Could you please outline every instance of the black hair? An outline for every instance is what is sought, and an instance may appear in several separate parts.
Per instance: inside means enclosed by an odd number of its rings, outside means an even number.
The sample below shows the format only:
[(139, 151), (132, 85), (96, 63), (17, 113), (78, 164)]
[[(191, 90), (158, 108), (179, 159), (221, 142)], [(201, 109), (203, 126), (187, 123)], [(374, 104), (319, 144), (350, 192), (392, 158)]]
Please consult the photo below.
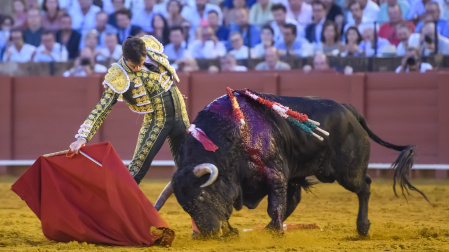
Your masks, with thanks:
[(338, 27), (336, 23), (330, 20), (327, 20), (323, 25), (321, 33), (321, 42), (325, 42), (324, 32), (326, 27), (328, 26), (332, 26), (334, 30), (335, 34), (334, 39), (335, 44), (339, 40), (340, 36)]
[(266, 24), (262, 26), (261, 31), (265, 29), (265, 30), (269, 30), (270, 32), (273, 36), (272, 44), (271, 45), (273, 46), (275, 42), (274, 39), (274, 31), (270, 24)]
[(140, 64), (142, 60), (142, 57), (146, 57), (146, 49), (144, 41), (138, 37), (128, 36), (126, 40), (122, 43), (123, 58), (137, 64)]
[(294, 36), (295, 35), (296, 37), (297, 33), (297, 29), (296, 25), (288, 23), (287, 23), (283, 25), (283, 27), (291, 30)]
[(322, 9), (326, 9), (325, 5), (323, 5), (325, 4), (320, 1), (316, 0), (317, 1), (313, 1), (311, 5), (313, 6), (314, 5), (320, 5), (324, 8)]
[(362, 40), (362, 37), (359, 31), (355, 26), (352, 26), (348, 28), (345, 34), (345, 43), (348, 43), (348, 35), (347, 35), (350, 30), (354, 30), (357, 34), (358, 38), (357, 37), (357, 42), (359, 45)]
[(123, 9), (115, 12), (115, 16), (119, 15), (120, 14), (128, 16), (129, 19), (131, 19), (132, 15), (130, 10), (126, 9)]
[[(48, 0), (44, 0), (42, 4), (42, 10), (46, 12), (47, 10), (48, 12), (46, 5), (46, 4)], [(59, 1), (58, 0), (56, 1), (57, 5), (56, 11), (59, 11), (60, 9), (59, 5)]]
[(282, 10), (285, 14), (287, 11), (286, 7), (282, 4), (273, 4), (271, 10), (271, 11)]
[(19, 28), (13, 28), (12, 30), (11, 28), (10, 35), (11, 33), (10, 37), (10, 41), (12, 41), (12, 33), (19, 32), (20, 32), (23, 40), (25, 40), (23, 32), (23, 30)]
[(170, 33), (173, 31), (178, 31), (178, 30), (182, 33), (180, 34), (184, 34), (183, 29), (181, 26), (172, 26), (170, 29)]
[(151, 25), (154, 29), (154, 21), (157, 16), (159, 16), (162, 20), (164, 24), (163, 30), (162, 33), (162, 37), (160, 42), (164, 45), (168, 44), (169, 42), (169, 37), (170, 31), (167, 20), (166, 19), (163, 15), (159, 14), (154, 14)]
[(14, 20), (11, 16), (7, 15), (8, 16), (5, 16), (2, 18), (0, 23), (1, 23), (2, 26), (4, 22), (4, 21), (8, 19), (11, 21), (11, 26), (14, 26)]

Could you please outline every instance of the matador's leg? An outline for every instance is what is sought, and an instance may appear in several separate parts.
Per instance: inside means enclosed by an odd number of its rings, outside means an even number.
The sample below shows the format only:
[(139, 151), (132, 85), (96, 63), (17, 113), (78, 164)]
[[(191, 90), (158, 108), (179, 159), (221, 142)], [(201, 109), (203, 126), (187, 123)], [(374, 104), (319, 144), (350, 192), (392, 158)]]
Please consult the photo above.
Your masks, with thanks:
[(143, 125), (140, 131), (134, 155), (130, 165), (129, 170), (135, 181), (139, 184), (147, 172), (155, 156), (162, 146), (169, 133), (171, 128), (167, 126), (167, 117), (170, 121), (170, 116), (172, 108), (167, 108), (163, 97), (159, 96), (150, 100), (154, 105), (154, 112), (149, 114), (145, 114)]

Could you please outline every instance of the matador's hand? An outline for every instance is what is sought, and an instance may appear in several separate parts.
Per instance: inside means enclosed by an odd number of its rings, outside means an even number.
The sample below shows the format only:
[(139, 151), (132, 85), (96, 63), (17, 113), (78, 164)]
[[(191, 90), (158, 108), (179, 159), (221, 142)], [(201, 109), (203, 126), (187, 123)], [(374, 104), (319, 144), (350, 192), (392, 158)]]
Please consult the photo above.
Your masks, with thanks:
[(71, 151), (76, 153), (77, 154), (79, 153), (79, 149), (86, 144), (86, 141), (82, 138), (78, 138), (76, 141), (70, 144), (70, 149)]

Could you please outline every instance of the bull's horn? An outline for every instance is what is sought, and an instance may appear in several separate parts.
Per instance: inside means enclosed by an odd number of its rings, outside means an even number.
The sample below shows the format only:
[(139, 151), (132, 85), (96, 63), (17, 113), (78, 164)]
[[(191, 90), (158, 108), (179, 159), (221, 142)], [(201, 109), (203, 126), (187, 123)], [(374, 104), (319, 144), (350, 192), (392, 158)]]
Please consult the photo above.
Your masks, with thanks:
[(193, 173), (194, 173), (196, 177), (200, 177), (205, 174), (210, 173), (209, 179), (202, 185), (201, 184), (201, 188), (203, 188), (209, 186), (217, 179), (218, 175), (218, 169), (215, 165), (208, 163), (205, 163), (198, 165), (193, 169)]
[(163, 190), (157, 200), (154, 206), (157, 211), (159, 211), (165, 203), (168, 198), (170, 197), (173, 192), (173, 188), (171, 184), (171, 182), (169, 182)]

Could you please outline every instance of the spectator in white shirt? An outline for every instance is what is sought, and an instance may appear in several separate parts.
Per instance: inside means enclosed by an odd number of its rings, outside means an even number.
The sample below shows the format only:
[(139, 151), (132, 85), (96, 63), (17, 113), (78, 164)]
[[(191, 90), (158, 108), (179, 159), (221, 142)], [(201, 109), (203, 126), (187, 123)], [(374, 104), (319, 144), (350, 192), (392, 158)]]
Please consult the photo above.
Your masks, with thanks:
[[(98, 38), (98, 46), (102, 48), (106, 47), (105, 46), (105, 40), (106, 34), (113, 34), (111, 33), (117, 34), (117, 29), (111, 25), (107, 23), (108, 21), (108, 14), (105, 12), (101, 11), (96, 14), (96, 25), (95, 30), (97, 34)], [(79, 48), (81, 49), (85, 47), (85, 37), (88, 33), (93, 32), (90, 30), (85, 30), (87, 31), (83, 31), (82, 37)]]
[(118, 44), (118, 40), (116, 34), (112, 33), (111, 34), (107, 34), (105, 37), (105, 47), (98, 50), (96, 54), (96, 60), (99, 61), (115, 62), (119, 60), (122, 55), (122, 46)]
[(229, 53), (233, 55), (234, 55), (235, 58), (239, 60), (244, 59), (248, 59), (249, 55), (249, 49), (248, 47), (244, 45), (242, 37), (240, 33), (238, 32), (232, 32), (230, 36), (230, 41), (232, 49)]
[(285, 6), (281, 4), (274, 4), (271, 9), (274, 17), (274, 19), (271, 23), (271, 26), (273, 30), (274, 34), (274, 38), (275, 42), (277, 42), (282, 39), (282, 32), (281, 30), (284, 25), (288, 23), (288, 24), (292, 24), (297, 26), (297, 38), (303, 38), (304, 36), (304, 27), (299, 25), (298, 24), (296, 20), (287, 17), (287, 10)]
[(190, 56), (194, 58), (201, 59), (210, 59), (220, 57), (226, 54), (226, 49), (223, 43), (218, 40), (214, 33), (212, 28), (209, 26), (207, 21), (204, 21), (200, 28), (200, 36), (201, 40), (196, 40), (190, 44), (189, 43), (189, 48)]
[(405, 52), (408, 46), (408, 42), (410, 37), (412, 33), (412, 30), (410, 26), (406, 23), (401, 23), (396, 26), (397, 31), (397, 36), (400, 41), (400, 43), (398, 44), (396, 52), (397, 56), (404, 56), (405, 54)]
[(272, 47), (275, 43), (274, 38), (274, 32), (272, 26), (268, 24), (267, 24), (262, 27), (262, 29), (260, 35), (261, 43), (257, 44), (253, 49), (251, 53), (252, 54), (251, 58), (262, 58), (264, 57), (266, 48)]
[(304, 27), (311, 23), (312, 23), (312, 6), (303, 0), (290, 0), (288, 1), (289, 5), (287, 11), (287, 18), (289, 18), (294, 20)]
[(11, 46), (7, 48), (3, 56), (3, 61), (6, 62), (27, 62), (31, 60), (35, 53), (36, 49), (34, 46), (27, 44), (24, 43), (23, 34), (21, 30), (19, 29), (14, 29), (11, 31), (11, 35), (10, 37), (12, 42)]
[(418, 48), (417, 47), (409, 46), (407, 49), (400, 66), (396, 69), (396, 73), (413, 72), (420, 72), (422, 73), (432, 69), (433, 68), (430, 64), (423, 62), (421, 62), (421, 56)]
[(96, 14), (101, 10), (98, 6), (92, 5), (92, 0), (78, 0), (79, 2), (79, 8), (74, 7), (74, 8), (69, 9), (69, 14), (71, 15), (72, 19), (72, 25), (73, 29), (79, 31), (77, 32), (81, 32), (85, 30), (90, 30), (95, 29), (96, 23)]
[[(369, 0), (354, 0), (358, 2), (359, 2), (363, 10), (363, 17), (366, 19), (363, 21), (368, 22), (372, 22), (377, 21), (378, 13), (380, 9), (378, 5), (373, 1)], [(354, 23), (354, 19), (353, 19), (351, 14), (349, 13), (347, 16), (347, 23)]]
[(209, 0), (195, 0), (195, 5), (193, 6), (185, 5), (181, 13), (183, 17), (189, 21), (191, 25), (191, 29), (194, 33), (196, 30), (200, 25), (201, 18), (207, 20), (207, 16), (209, 12), (209, 11), (214, 10), (218, 13), (219, 19), (219, 23), (221, 26), (223, 18), (223, 17), (221, 9), (219, 6), (212, 4), (206, 2)]
[(133, 12), (132, 18), (131, 20), (131, 24), (134, 25), (141, 27), (145, 32), (149, 33), (153, 32), (152, 22), (154, 17), (154, 14), (164, 14), (165, 10), (162, 5), (156, 5), (156, 0), (143, 0), (144, 6), (145, 7), (141, 9), (137, 12)]
[(168, 56), (166, 57), (170, 60), (176, 60), (187, 57), (188, 52), (187, 51), (186, 47), (186, 43), (184, 40), (183, 29), (179, 26), (175, 26), (170, 29), (170, 33), (169, 37), (170, 43), (165, 46), (164, 49), (164, 54)]
[(60, 44), (56, 42), (54, 34), (50, 31), (43, 31), (41, 39), (41, 45), (37, 48), (36, 53), (33, 59), (34, 62), (63, 62), (67, 61), (68, 57), (68, 53), (66, 48)]
[(236, 59), (234, 55), (230, 53), (227, 53), (226, 55), (220, 58), (220, 64), (221, 72), (233, 72), (237, 71), (239, 72), (243, 72), (247, 71), (247, 68), (244, 66), (237, 65), (237, 63)]
[[(435, 33), (435, 22), (429, 21), (424, 24), (422, 29), (420, 33), (416, 33), (411, 35), (408, 42), (409, 46), (415, 46), (419, 48), (420, 52), (423, 56), (427, 56), (435, 54), (449, 55), (449, 38), (447, 38), (438, 33)], [(438, 50), (438, 52), (435, 51)]]
[(367, 28), (363, 30), (362, 35), (362, 40), (359, 46), (359, 50), (362, 51), (365, 56), (372, 56), (376, 54), (378, 56), (382, 55), (384, 48), (390, 45), (390, 42), (386, 39), (379, 37), (377, 37), (377, 44), (375, 47), (374, 42), (374, 35), (375, 37), (374, 30), (371, 28)]
[(93, 52), (88, 48), (83, 48), (80, 52), (80, 56), (76, 59), (75, 60), (74, 65), (75, 66), (63, 73), (64, 78), (65, 77), (74, 76), (81, 77), (85, 76), (89, 76), (95, 73), (103, 73), (107, 72), (107, 68), (104, 66), (95, 62), (95, 60)]
[(344, 32), (343, 33), (345, 34), (349, 27), (354, 27), (358, 28), (359, 33), (362, 33), (365, 28), (374, 27), (374, 21), (369, 21), (367, 17), (364, 16), (362, 5), (359, 1), (355, 1), (351, 3), (350, 3), (349, 7), (351, 18), (352, 16), (352, 21), (348, 21), (344, 28)]

